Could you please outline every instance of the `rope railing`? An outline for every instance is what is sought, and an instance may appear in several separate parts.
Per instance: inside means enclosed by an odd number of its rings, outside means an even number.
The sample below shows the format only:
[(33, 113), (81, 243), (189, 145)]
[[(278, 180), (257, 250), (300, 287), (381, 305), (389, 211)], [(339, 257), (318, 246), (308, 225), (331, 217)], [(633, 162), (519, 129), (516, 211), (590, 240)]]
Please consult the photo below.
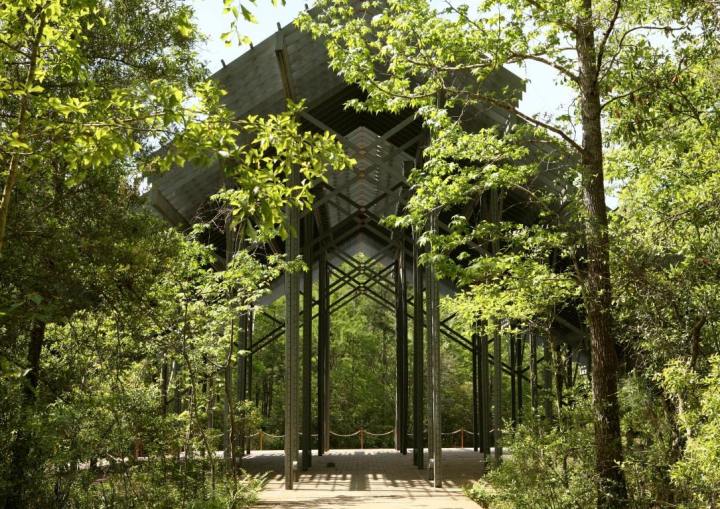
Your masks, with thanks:
[[(357, 436), (359, 440), (360, 449), (365, 449), (365, 437), (381, 437), (390, 435), (394, 433), (395, 429), (390, 430), (382, 433), (375, 433), (368, 431), (363, 428), (361, 428), (352, 433), (344, 434), (329, 431), (329, 435), (341, 438), (351, 438)], [(265, 438), (278, 439), (285, 439), (285, 434), (277, 435), (260, 430), (252, 434), (246, 436), (247, 439), (258, 437), (259, 450), (263, 451)], [(465, 434), (469, 432), (472, 436), (472, 432), (464, 428), (460, 428), (450, 432), (442, 432), (440, 436), (452, 436), (460, 434), (460, 448), (464, 448), (464, 442)], [(317, 433), (312, 433), (311, 437), (317, 437)], [(411, 437), (414, 436), (411, 432), (407, 434)], [(298, 435), (303, 436), (302, 431)]]

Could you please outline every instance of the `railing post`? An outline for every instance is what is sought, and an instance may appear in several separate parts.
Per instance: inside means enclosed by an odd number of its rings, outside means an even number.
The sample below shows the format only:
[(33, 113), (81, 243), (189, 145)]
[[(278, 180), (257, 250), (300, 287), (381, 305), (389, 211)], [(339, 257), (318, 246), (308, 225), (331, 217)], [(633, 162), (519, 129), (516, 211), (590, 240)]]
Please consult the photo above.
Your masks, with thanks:
[(360, 449), (364, 449), (364, 430), (362, 426), (359, 431)]
[(463, 449), (464, 449), (464, 428), (461, 428), (460, 433), (460, 448)]
[(263, 430), (260, 430), (259, 433), (259, 450), (262, 451), (263, 449), (264, 439), (264, 435)]

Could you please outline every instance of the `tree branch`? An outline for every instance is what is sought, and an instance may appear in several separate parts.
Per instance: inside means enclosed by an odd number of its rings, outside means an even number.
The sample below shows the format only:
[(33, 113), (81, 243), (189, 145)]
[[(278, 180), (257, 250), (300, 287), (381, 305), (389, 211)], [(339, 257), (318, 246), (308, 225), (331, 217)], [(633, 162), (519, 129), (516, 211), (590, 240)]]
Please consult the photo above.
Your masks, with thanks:
[(621, 0), (615, 0), (615, 9), (606, 31), (605, 31), (598, 47), (597, 58), (597, 68), (599, 72), (607, 43), (614, 29), (616, 23), (618, 19), (621, 8)]
[(532, 125), (544, 129), (557, 135), (579, 153), (584, 153), (583, 147), (574, 140), (564, 131), (558, 127), (541, 120), (531, 115), (525, 114), (510, 103), (486, 95), (475, 93), (471, 94), (477, 100), (502, 109), (514, 115)]
[(579, 75), (578, 75), (570, 69), (558, 63), (544, 57), (540, 55), (534, 54), (512, 53), (509, 56), (521, 60), (530, 60), (542, 63), (556, 70), (569, 78), (574, 82), (579, 83)]

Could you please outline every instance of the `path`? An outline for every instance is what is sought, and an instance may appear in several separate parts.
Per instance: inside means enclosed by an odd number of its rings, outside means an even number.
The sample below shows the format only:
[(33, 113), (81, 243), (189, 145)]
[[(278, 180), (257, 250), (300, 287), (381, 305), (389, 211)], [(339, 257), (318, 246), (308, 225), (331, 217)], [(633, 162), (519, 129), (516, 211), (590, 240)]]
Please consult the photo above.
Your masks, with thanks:
[(358, 509), (478, 509), (477, 505), (468, 499), (462, 492), (462, 487), (478, 478), (481, 472), (480, 454), (468, 449), (443, 449), (444, 488), (434, 489), (427, 479), (427, 471), (422, 471), (413, 466), (411, 455), (404, 456), (392, 449), (368, 449), (364, 450), (334, 450), (319, 458), (314, 456), (312, 468), (302, 473), (295, 489), (291, 491), (284, 490), (283, 467), (283, 451), (256, 452), (243, 458), (243, 467), (251, 473), (273, 472), (257, 507), (264, 509), (322, 509), (341, 508)]

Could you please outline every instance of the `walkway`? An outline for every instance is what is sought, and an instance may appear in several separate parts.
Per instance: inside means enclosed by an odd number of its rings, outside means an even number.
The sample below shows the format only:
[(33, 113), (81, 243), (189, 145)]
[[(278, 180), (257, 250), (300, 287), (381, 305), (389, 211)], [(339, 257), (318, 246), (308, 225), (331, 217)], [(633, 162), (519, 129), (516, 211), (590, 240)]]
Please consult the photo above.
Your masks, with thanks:
[(334, 450), (319, 458), (314, 456), (312, 468), (302, 473), (295, 489), (291, 491), (284, 490), (283, 467), (283, 451), (255, 452), (243, 459), (243, 467), (251, 473), (272, 472), (269, 483), (263, 492), (258, 508), (269, 509), (329, 509), (333, 508), (366, 509), (479, 509), (476, 505), (463, 494), (462, 487), (478, 478), (481, 473), (480, 455), (469, 449), (443, 449), (445, 487), (441, 489), (432, 488), (426, 477), (428, 473), (413, 466), (411, 455), (404, 456), (391, 449), (368, 449), (364, 450)]

